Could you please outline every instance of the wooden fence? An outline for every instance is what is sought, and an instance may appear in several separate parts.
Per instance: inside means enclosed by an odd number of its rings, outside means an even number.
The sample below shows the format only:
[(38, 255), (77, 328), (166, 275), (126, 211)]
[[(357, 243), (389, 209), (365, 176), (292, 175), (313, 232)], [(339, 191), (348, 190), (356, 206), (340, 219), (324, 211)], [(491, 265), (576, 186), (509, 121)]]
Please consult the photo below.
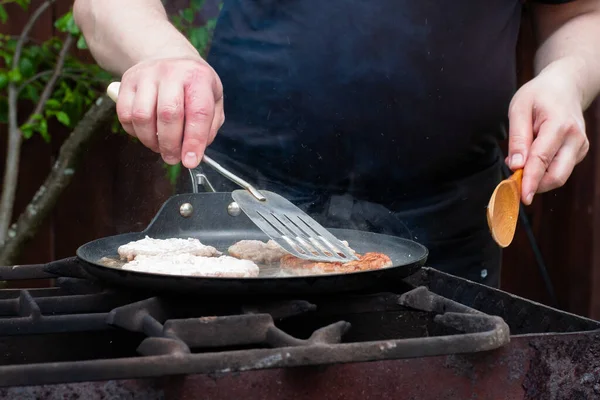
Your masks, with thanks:
[[(62, 196), (56, 209), (21, 257), (20, 263), (40, 263), (74, 255), (78, 246), (95, 238), (144, 228), (163, 202), (174, 193), (166, 178), (160, 157), (121, 135), (115, 135), (107, 131), (88, 152), (71, 185)], [(590, 155), (578, 167), (565, 187), (547, 194), (537, 196), (533, 206), (527, 208), (536, 240), (540, 247), (558, 296), (560, 308), (600, 319), (600, 246), (594, 245), (599, 243), (600, 223), (600, 128), (597, 122), (600, 115), (600, 108), (596, 104), (587, 114), (588, 133), (591, 141)], [(521, 224), (514, 243), (504, 254), (502, 281), (503, 289), (542, 302), (549, 301), (531, 246)], [(35, 137), (25, 142), (23, 147), (16, 213), (20, 212), (31, 198), (49, 171), (58, 151), (61, 141), (68, 133), (60, 126), (52, 129), (53, 140), (50, 145)], [(39, 22), (32, 37), (42, 40), (53, 34), (53, 20), (69, 10), (72, 1), (56, 1), (52, 9)], [(519, 52), (519, 73), (522, 80), (531, 77), (532, 42), (527, 22), (525, 22)], [(18, 34), (27, 18), (26, 14), (16, 7), (10, 7), (9, 22), (0, 28), (3, 33)], [(0, 156), (4, 159), (6, 128), (0, 126)], [(34, 0), (33, 7), (40, 1)]]

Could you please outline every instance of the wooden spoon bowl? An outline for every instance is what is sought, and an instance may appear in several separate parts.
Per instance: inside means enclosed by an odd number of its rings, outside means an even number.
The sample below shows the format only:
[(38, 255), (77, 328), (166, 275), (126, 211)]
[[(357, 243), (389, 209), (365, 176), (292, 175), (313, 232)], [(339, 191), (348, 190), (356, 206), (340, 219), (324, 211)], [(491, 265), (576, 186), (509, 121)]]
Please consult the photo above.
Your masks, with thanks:
[(493, 238), (500, 246), (504, 248), (510, 245), (514, 237), (518, 220), (520, 206), (521, 192), (521, 187), (523, 170), (519, 169), (513, 173), (511, 177), (500, 182), (494, 191), (490, 199), (487, 210), (487, 220), (490, 231)]

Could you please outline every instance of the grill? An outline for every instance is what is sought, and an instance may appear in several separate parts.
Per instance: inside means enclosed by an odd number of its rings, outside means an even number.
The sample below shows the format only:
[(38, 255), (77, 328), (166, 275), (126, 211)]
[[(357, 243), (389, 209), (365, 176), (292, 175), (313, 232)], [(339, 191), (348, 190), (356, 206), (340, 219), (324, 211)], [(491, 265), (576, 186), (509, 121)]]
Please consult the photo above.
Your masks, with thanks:
[(521, 399), (599, 398), (600, 394), (599, 322), (551, 308), (426, 267), (408, 278), (393, 291), (299, 298), (275, 297), (239, 297), (167, 296), (104, 286), (87, 275), (74, 258), (43, 265), (0, 267), (0, 279), (12, 281), (52, 278), (52, 288), (0, 289), (0, 398), (165, 399), (233, 399), (356, 399), (415, 398), (422, 399)]

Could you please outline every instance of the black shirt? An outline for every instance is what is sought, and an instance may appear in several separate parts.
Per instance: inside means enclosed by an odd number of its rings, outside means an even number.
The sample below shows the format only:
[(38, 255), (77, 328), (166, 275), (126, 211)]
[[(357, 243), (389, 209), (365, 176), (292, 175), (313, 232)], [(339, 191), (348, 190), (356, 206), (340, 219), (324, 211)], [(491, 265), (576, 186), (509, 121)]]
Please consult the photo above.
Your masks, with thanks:
[[(475, 279), (494, 269), (496, 281), (500, 255), (487, 230), (484, 207), (501, 174), (497, 140), (505, 138), (508, 105), (516, 88), (515, 53), (523, 3), (513, 0), (225, 0), (208, 60), (224, 84), (226, 121), (207, 153), (260, 187), (273, 189), (320, 214), (355, 221), (353, 227), (398, 234), (398, 230), (429, 247), (433, 265), (451, 271), (464, 263), (462, 275)], [(466, 252), (477, 253), (468, 261), (458, 261)]]

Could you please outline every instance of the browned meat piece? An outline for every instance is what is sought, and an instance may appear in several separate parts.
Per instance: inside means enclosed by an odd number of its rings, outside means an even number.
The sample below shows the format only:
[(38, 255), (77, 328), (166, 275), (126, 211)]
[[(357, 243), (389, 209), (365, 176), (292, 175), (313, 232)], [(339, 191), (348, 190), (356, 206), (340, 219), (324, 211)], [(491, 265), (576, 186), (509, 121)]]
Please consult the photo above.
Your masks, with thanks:
[(259, 264), (271, 264), (278, 263), (282, 257), (288, 253), (275, 242), (271, 239), (267, 243), (257, 240), (242, 240), (229, 247), (228, 252), (231, 256), (241, 259), (249, 260)]
[(340, 262), (317, 262), (301, 259), (291, 255), (287, 255), (282, 258), (280, 263), (282, 271), (296, 275), (330, 274), (335, 273), (345, 273), (362, 271), (379, 269), (393, 266), (391, 259), (385, 254), (374, 252), (369, 252), (362, 255), (356, 254), (360, 259), (346, 263)]
[[(293, 257), (273, 240), (269, 240), (268, 242), (264, 242), (257, 240), (242, 240), (229, 247), (228, 251), (229, 255), (240, 259), (244, 259), (252, 261), (258, 264), (270, 265), (279, 263), (282, 257), (287, 256)], [(350, 245), (345, 241), (341, 241), (347, 246)], [(355, 252), (351, 249), (354, 254)]]

